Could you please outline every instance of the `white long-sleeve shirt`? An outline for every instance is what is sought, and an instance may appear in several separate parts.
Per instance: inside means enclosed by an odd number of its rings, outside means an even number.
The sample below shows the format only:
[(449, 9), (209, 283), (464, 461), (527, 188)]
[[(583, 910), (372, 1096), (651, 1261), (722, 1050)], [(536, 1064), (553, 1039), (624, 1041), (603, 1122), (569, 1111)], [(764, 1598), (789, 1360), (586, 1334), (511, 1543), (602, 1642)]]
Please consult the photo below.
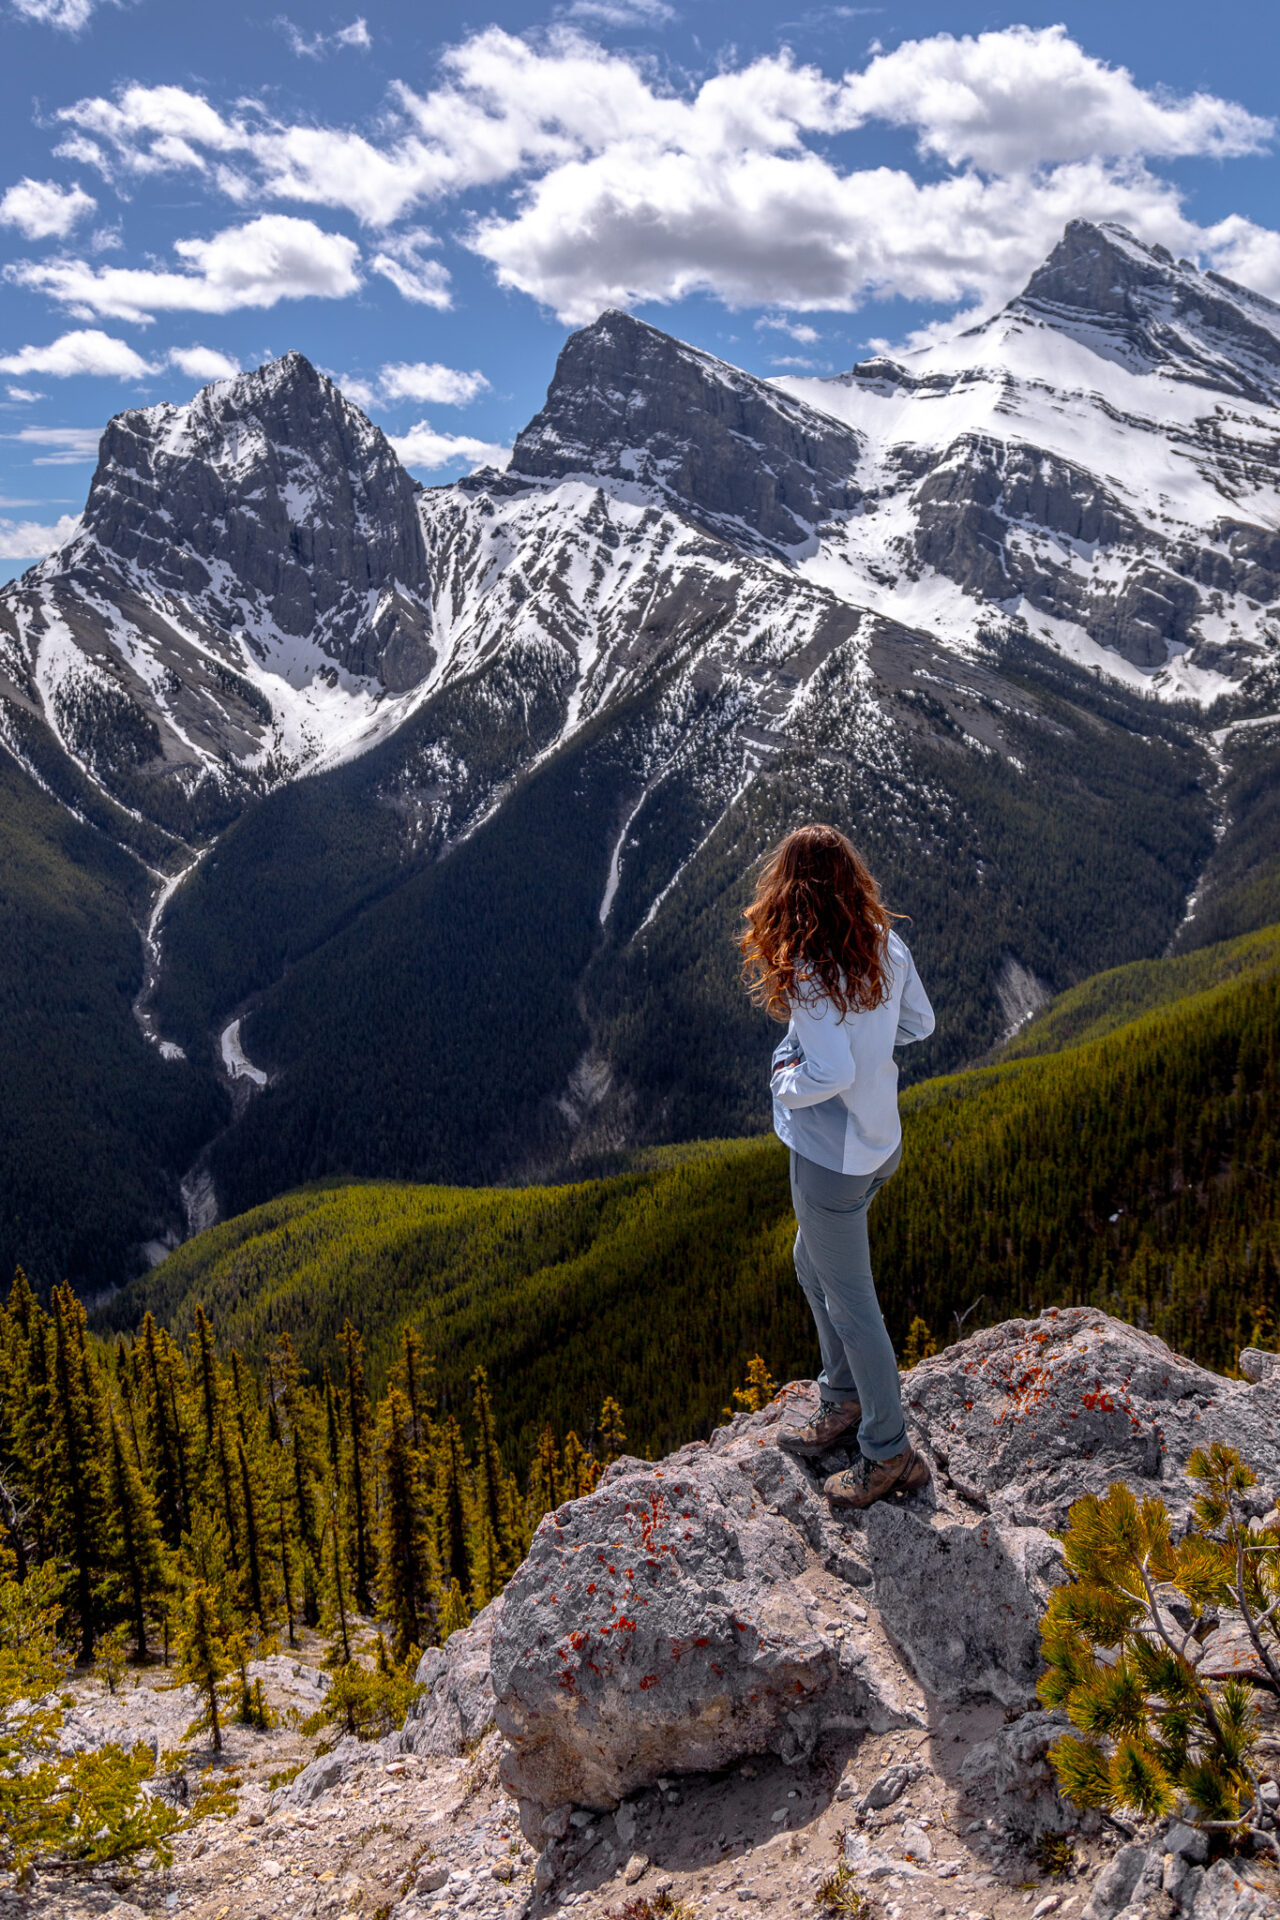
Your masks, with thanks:
[(846, 1173), (870, 1173), (890, 1157), (902, 1138), (897, 1101), (898, 1070), (893, 1055), (895, 1046), (925, 1039), (934, 1031), (935, 1016), (905, 943), (891, 930), (887, 945), (888, 994), (879, 1008), (849, 1012), (841, 1020), (828, 998), (815, 997), (807, 1003), (793, 1000), (787, 1034), (773, 1054), (773, 1126), (779, 1138), (798, 1153), (828, 1169)]

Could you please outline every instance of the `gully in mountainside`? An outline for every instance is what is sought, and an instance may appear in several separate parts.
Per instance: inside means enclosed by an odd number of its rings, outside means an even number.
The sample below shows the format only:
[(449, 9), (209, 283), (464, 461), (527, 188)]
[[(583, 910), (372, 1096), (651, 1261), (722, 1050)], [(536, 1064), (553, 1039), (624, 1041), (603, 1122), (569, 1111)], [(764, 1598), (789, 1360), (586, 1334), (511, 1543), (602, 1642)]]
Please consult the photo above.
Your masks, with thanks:
[(896, 1357), (878, 1304), (870, 1263), (866, 1212), (877, 1190), (899, 1167), (902, 1138), (893, 1047), (927, 1038), (936, 1022), (909, 951), (894, 931), (874, 880), (846, 836), (830, 826), (812, 825), (792, 831), (769, 857), (746, 915), (749, 927), (741, 942), (753, 997), (788, 1028), (774, 1055), (771, 1082), (774, 1130), (790, 1150), (791, 1190), (798, 1224), (794, 1265), (815, 1321), (822, 1358), (818, 1404), (808, 1421), (781, 1436), (785, 1450), (815, 1459), (856, 1428), (860, 1452), (852, 1467), (829, 1477), (824, 1490), (832, 1508), (856, 1510), (927, 1485), (930, 1470), (908, 1441)]
[(151, 1005), (161, 968), (161, 922), (165, 911), (176, 892), (207, 852), (207, 847), (197, 852), (176, 872), (170, 875), (154, 874), (159, 884), (143, 934), (145, 962), (143, 982), (133, 1002), (133, 1014), (145, 1038), (159, 1048), (162, 1058), (176, 1060), (186, 1059), (185, 1050), (176, 1043), (162, 1038)]

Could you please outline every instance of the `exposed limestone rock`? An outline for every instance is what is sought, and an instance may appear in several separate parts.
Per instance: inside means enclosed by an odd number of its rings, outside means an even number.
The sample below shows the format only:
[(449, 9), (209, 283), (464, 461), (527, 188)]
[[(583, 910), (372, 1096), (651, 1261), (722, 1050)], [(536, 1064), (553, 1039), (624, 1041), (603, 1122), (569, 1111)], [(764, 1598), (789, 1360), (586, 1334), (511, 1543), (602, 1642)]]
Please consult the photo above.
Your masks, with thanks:
[(492, 1640), (504, 1606), (501, 1594), (467, 1628), (452, 1635), (444, 1647), (429, 1648), (423, 1655), (415, 1678), (425, 1690), (411, 1705), (399, 1743), (402, 1750), (426, 1756), (444, 1757), (464, 1752), (492, 1728), (494, 1717), (494, 1700), (490, 1674)]
[[(938, 1463), (934, 1488), (846, 1521), (833, 1519), (819, 1491), (846, 1453), (803, 1464), (776, 1445), (782, 1425), (804, 1419), (813, 1397), (809, 1383), (793, 1383), (770, 1406), (655, 1464), (618, 1460), (594, 1493), (547, 1516), (502, 1599), (422, 1663), (427, 1693), (403, 1736), (418, 1752), (461, 1752), (494, 1717), (504, 1739), (503, 1772), (534, 1843), (582, 1851), (566, 1818), (570, 1805), (604, 1812), (669, 1775), (712, 1771), (762, 1751), (797, 1763), (827, 1734), (925, 1725), (929, 1713), (975, 1695), (1030, 1709), (967, 1756), (961, 1784), (1012, 1832), (1066, 1831), (1074, 1822), (1055, 1791), (1046, 1755), (1061, 1723), (1035, 1707), (1039, 1617), (1060, 1571), (1060, 1550), (1046, 1529), (1063, 1525), (1070, 1502), (1121, 1477), (1186, 1514), (1191, 1489), (1180, 1472), (1192, 1447), (1221, 1438), (1239, 1446), (1266, 1479), (1280, 1481), (1280, 1369), (1263, 1369), (1259, 1382), (1228, 1381), (1176, 1356), (1158, 1339), (1091, 1309), (1066, 1309), (984, 1330), (920, 1365), (905, 1383), (909, 1427)], [(1116, 1860), (1091, 1920), (1108, 1920), (1166, 1879), (1141, 1850)], [(1205, 1888), (1169, 1870), (1198, 1917)], [(1263, 1512), (1275, 1496), (1262, 1485), (1256, 1501)]]
[(657, 1467), (618, 1462), (597, 1492), (544, 1519), (528, 1558), (509, 1584), (493, 1643), (492, 1670), (499, 1727), (507, 1739), (504, 1777), (531, 1811), (568, 1801), (604, 1808), (668, 1770), (710, 1770), (764, 1748), (798, 1760), (829, 1730), (923, 1722), (914, 1691), (881, 1630), (857, 1599), (851, 1578), (862, 1567), (820, 1514), (805, 1472), (766, 1442), (764, 1417), (725, 1432), (723, 1447), (687, 1449)]
[[(320, 628), (328, 655), (353, 673), (375, 677), (394, 692), (414, 685), (430, 665), (429, 622), (423, 603), (403, 598), (403, 591), (426, 588), (426, 563), (414, 485), (382, 433), (296, 351), (250, 374), (206, 387), (186, 406), (128, 410), (109, 422), (85, 510), (85, 528), (108, 554), (173, 592), (195, 597), (215, 623), (229, 629), (264, 614), (284, 633), (308, 636)], [(384, 600), (370, 621), (370, 596)]]
[(687, 516), (736, 540), (792, 547), (810, 540), (812, 526), (853, 508), (862, 496), (854, 478), (862, 444), (857, 433), (815, 410), (788, 398), (763, 381), (684, 345), (625, 313), (611, 310), (565, 343), (544, 407), (516, 439), (509, 474), (553, 478), (588, 472), (656, 486)]
[(1221, 1441), (1236, 1446), (1253, 1465), (1262, 1483), (1250, 1498), (1259, 1515), (1271, 1507), (1280, 1474), (1280, 1370), (1268, 1370), (1257, 1383), (1228, 1380), (1176, 1355), (1158, 1338), (1089, 1308), (1050, 1310), (1034, 1321), (1010, 1321), (978, 1333), (920, 1364), (904, 1390), (909, 1428), (931, 1451), (962, 1498), (988, 1511), (1004, 1525), (1061, 1528), (1072, 1502), (1087, 1492), (1103, 1493), (1114, 1479), (1128, 1480), (1143, 1493), (1158, 1492), (1176, 1517), (1186, 1517), (1194, 1489), (1182, 1473), (1193, 1448)]
[(1066, 1833), (1079, 1824), (1079, 1814), (1060, 1798), (1047, 1754), (1068, 1724), (1064, 1715), (1037, 1710), (1024, 1714), (990, 1740), (980, 1743), (967, 1754), (959, 1773), (969, 1799), (986, 1812), (994, 1812), (1005, 1826), (1034, 1838), (1043, 1833)]

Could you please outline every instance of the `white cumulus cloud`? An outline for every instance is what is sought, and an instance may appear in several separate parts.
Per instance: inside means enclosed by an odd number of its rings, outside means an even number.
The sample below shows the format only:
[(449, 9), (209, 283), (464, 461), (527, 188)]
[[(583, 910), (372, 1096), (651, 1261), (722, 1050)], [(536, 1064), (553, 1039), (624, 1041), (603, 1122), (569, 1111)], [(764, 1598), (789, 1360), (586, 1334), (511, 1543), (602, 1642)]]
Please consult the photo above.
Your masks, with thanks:
[(378, 389), (382, 398), (388, 402), (405, 399), (429, 403), (464, 405), (489, 388), (489, 382), (480, 371), (464, 371), (436, 363), (394, 363), (383, 366), (378, 376)]
[(0, 371), (17, 375), (33, 373), (62, 378), (78, 375), (91, 375), (131, 380), (153, 372), (154, 367), (126, 343), (96, 329), (82, 329), (66, 332), (45, 346), (27, 345), (12, 353), (0, 355)]
[(389, 436), (391, 444), (406, 467), (427, 471), (435, 471), (464, 464), (472, 468), (488, 465), (505, 467), (511, 451), (509, 447), (467, 436), (439, 433), (423, 419), (401, 436)]
[(359, 287), (358, 248), (347, 236), (323, 231), (311, 221), (270, 213), (237, 228), (227, 228), (207, 239), (188, 239), (175, 243), (182, 269), (97, 267), (80, 258), (10, 264), (4, 275), (13, 282), (46, 293), (79, 317), (104, 316), (130, 321), (147, 321), (159, 310), (223, 313), (242, 308), (273, 306), (282, 299), (347, 296)]
[(785, 315), (766, 315), (756, 319), (755, 326), (757, 330), (773, 330), (783, 333), (800, 344), (811, 345), (817, 342), (820, 336), (816, 329), (806, 323), (795, 322)]
[(0, 222), (18, 227), (28, 239), (65, 238), (80, 219), (95, 209), (97, 202), (77, 185), (65, 189), (52, 181), (39, 181), (26, 177), (8, 189), (0, 200)]
[(69, 542), (79, 527), (79, 517), (64, 513), (52, 524), (0, 518), (0, 559), (39, 559)]
[(562, 10), (563, 17), (577, 21), (587, 21), (620, 28), (635, 26), (660, 26), (676, 18), (675, 9), (663, 0), (571, 0)]
[[(1120, 221), (1144, 238), (1275, 284), (1280, 271), (1270, 230), (1243, 221), (1202, 230), (1186, 217), (1178, 187), (1154, 168), (1171, 157), (1255, 154), (1273, 137), (1272, 122), (1205, 91), (1177, 97), (1089, 54), (1061, 27), (1013, 27), (964, 37), (942, 32), (878, 52), (847, 72), (827, 72), (781, 53), (721, 67), (702, 81), (673, 78), (638, 56), (606, 50), (563, 14), (559, 24), (529, 40), (495, 26), (470, 34), (443, 55), (438, 84), (422, 91), (400, 83), (374, 129), (293, 123), (243, 99), (224, 110), (193, 89), (133, 86), (65, 108), (62, 153), (119, 181), (184, 170), (237, 202), (292, 201), (344, 210), (381, 233), (368, 267), (420, 305), (449, 306), (449, 278), (424, 227), (404, 226), (424, 209), (485, 189), (494, 197), (462, 236), (505, 286), (529, 295), (571, 323), (591, 319), (603, 306), (669, 301), (700, 291), (732, 307), (846, 311), (881, 295), (989, 307), (1022, 285), (1072, 217)], [(169, 304), (224, 311), (224, 274), (192, 254), (180, 272), (139, 281), (72, 262), (22, 270), (75, 311), (131, 316)], [(885, 123), (911, 132), (929, 170), (853, 164), (848, 136)], [(579, 20), (657, 19), (667, 0), (567, 0)], [(354, 256), (331, 276), (355, 284)], [(252, 292), (238, 304), (270, 304)]]
[(1110, 66), (1086, 53), (1060, 25), (1039, 30), (1018, 26), (961, 38), (944, 33), (877, 55), (863, 73), (845, 78), (841, 119), (878, 119), (917, 130), (920, 149), (955, 166), (971, 161), (984, 170), (1005, 173), (1032, 169), (1049, 162), (1104, 157), (1234, 156), (1261, 151), (1273, 131), (1273, 123), (1221, 98), (1201, 93), (1179, 100), (1141, 89), (1126, 68)]
[(20, 403), (34, 403), (46, 397), (43, 392), (9, 384), (6, 388), (6, 393), (9, 400)]
[(451, 276), (440, 261), (427, 257), (426, 250), (435, 244), (434, 236), (422, 229), (413, 229), (387, 239), (370, 262), (372, 270), (388, 279), (405, 299), (443, 311), (452, 305)]
[(167, 356), (168, 362), (190, 377), (203, 382), (232, 378), (242, 370), (236, 360), (216, 350), (199, 346), (187, 348), (171, 348)]
[(364, 17), (357, 17), (347, 26), (332, 33), (316, 32), (309, 35), (283, 15), (276, 23), (287, 39), (292, 50), (297, 56), (320, 59), (334, 48), (356, 48), (364, 50), (372, 46), (372, 38)]
[(99, 0), (10, 0), (17, 13), (28, 20), (73, 33), (80, 31), (87, 23)]

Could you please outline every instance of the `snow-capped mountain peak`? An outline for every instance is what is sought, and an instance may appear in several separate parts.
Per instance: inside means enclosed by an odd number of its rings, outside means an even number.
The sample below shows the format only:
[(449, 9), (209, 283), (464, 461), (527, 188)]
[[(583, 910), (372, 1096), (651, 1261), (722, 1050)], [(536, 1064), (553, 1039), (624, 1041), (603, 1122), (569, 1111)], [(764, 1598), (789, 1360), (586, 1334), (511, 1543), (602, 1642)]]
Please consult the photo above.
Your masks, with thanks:
[(837, 645), (861, 659), (877, 622), (914, 629), (958, 657), (1023, 633), (1155, 695), (1211, 700), (1271, 670), (1280, 653), (1280, 308), (1110, 226), (1074, 222), (1021, 294), (990, 319), (931, 346), (869, 361), (834, 379), (759, 379), (623, 313), (609, 311), (565, 342), (541, 410), (517, 437), (509, 469), (422, 491), (379, 430), (298, 352), (200, 392), (186, 405), (129, 410), (108, 425), (81, 526), (70, 545), (0, 594), (0, 728), (16, 751), (37, 715), (86, 775), (133, 809), (198, 837), (259, 790), (368, 750), (443, 691), (484, 686), (474, 725), (512, 730), (510, 752), (436, 743), (404, 771), (404, 793), (430, 794), (431, 832), (447, 842), (525, 766), (659, 673), (694, 673), (682, 697), (736, 700), (750, 755), (767, 755), (802, 721), (810, 680)]
[(1280, 645), (1277, 457), (1280, 453), (1280, 308), (1111, 227), (1075, 221), (1023, 292), (988, 321), (896, 359), (884, 355), (832, 380), (785, 379), (784, 391), (848, 424), (863, 438), (866, 509), (801, 565), (811, 579), (927, 628), (966, 651), (985, 633), (1021, 628), (1091, 666), (1160, 695), (1210, 700), (1274, 665)]
[(612, 310), (569, 338), (561, 352), (544, 407), (517, 438), (509, 469), (512, 476), (545, 479), (584, 473), (637, 484), (701, 526), (751, 550), (792, 554), (812, 548), (814, 526), (856, 507), (861, 494), (855, 477), (861, 450), (857, 433), (776, 388), (625, 314)]

